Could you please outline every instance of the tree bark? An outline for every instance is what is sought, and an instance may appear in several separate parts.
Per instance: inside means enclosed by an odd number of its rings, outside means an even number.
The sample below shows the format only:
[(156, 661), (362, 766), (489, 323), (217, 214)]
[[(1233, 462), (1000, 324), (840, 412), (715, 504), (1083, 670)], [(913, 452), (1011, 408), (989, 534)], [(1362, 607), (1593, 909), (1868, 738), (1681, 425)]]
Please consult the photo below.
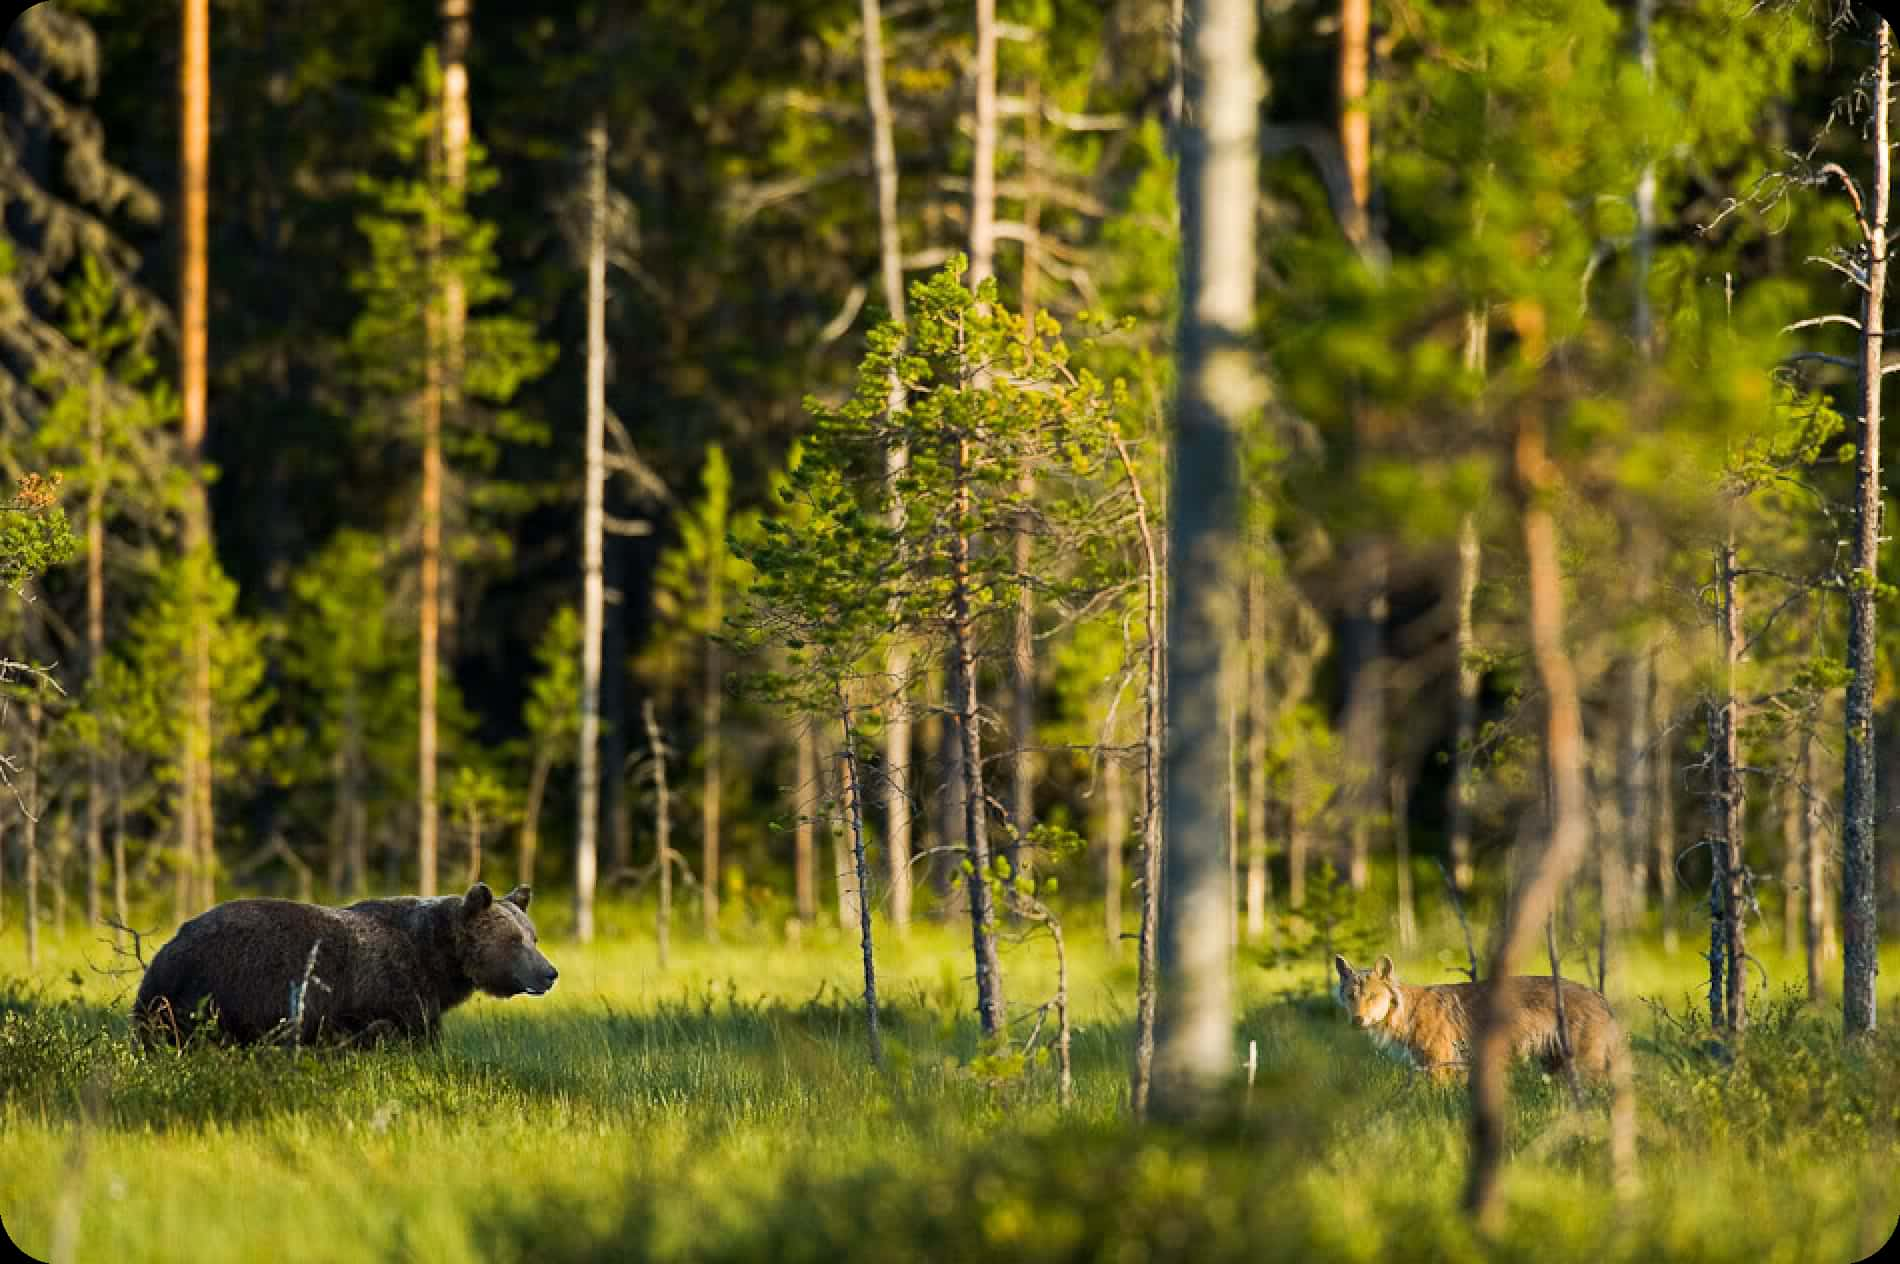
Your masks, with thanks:
[(553, 753), (544, 742), (537, 747), (531, 768), (529, 783), (523, 806), (523, 815), (518, 845), (517, 864), (517, 883), (532, 887), (538, 848), (538, 827), (541, 808), (553, 760)]
[(1343, 226), (1349, 242), (1363, 248), (1370, 239), (1368, 208), (1370, 189), (1370, 115), (1367, 102), (1370, 74), (1370, 0), (1341, 0), (1338, 79), (1341, 145), (1353, 204)]
[(1731, 523), (1721, 556), (1725, 659), (1725, 694), (1722, 712), (1722, 757), (1724, 825), (1721, 841), (1724, 852), (1724, 952), (1728, 967), (1727, 1015), (1729, 1028), (1738, 1035), (1746, 1029), (1746, 962), (1747, 871), (1744, 857), (1745, 825), (1744, 785), (1739, 740), (1740, 706), (1738, 678), (1744, 644), (1735, 534)]
[[(1673, 955), (1678, 945), (1676, 906), (1677, 877), (1675, 840), (1674, 749), (1670, 740), (1658, 740), (1655, 754), (1656, 768), (1654, 780), (1654, 844), (1656, 856), (1660, 917), (1664, 951)], [(1667, 716), (1670, 704), (1667, 692), (1657, 680), (1652, 665), (1651, 731), (1661, 732), (1661, 720)]]
[[(1586, 853), (1589, 841), (1583, 767), (1581, 712), (1574, 669), (1566, 647), (1561, 567), (1556, 527), (1547, 502), (1553, 490), (1554, 472), (1547, 459), (1542, 419), (1531, 413), (1518, 422), (1514, 459), (1528, 569), (1530, 638), (1534, 664), (1546, 698), (1545, 753), (1551, 788), (1549, 840), (1510, 898), (1486, 968), (1487, 979), (1509, 979), (1552, 913), (1558, 895)], [(1482, 1223), (1491, 1224), (1496, 1218), (1496, 1186), (1505, 1146), (1511, 993), (1496, 991), (1483, 994), (1476, 1016), (1471, 1077), (1471, 1159), (1463, 1206)]]
[(1267, 593), (1260, 559), (1255, 556), (1247, 578), (1247, 793), (1245, 815), (1247, 835), (1247, 866), (1245, 888), (1246, 939), (1253, 944), (1264, 939), (1271, 888), (1268, 849), (1268, 759), (1271, 719), (1267, 682)]
[(1880, 436), (1888, 225), (1891, 180), (1890, 115), (1892, 28), (1885, 20), (1877, 20), (1876, 43), (1872, 204), (1866, 219), (1867, 275), (1861, 315), (1860, 381), (1862, 427), (1858, 442), (1854, 567), (1849, 586), (1848, 666), (1851, 673), (1846, 699), (1842, 897), (1844, 1029), (1849, 1036), (1873, 1031), (1877, 1021), (1875, 983), (1878, 967), (1875, 742), (1873, 700), (1878, 669), (1875, 592), (1881, 521)]
[(210, 634), (207, 581), (212, 559), (208, 494), (201, 471), (206, 433), (208, 269), (209, 53), (209, 0), (183, 0), (182, 108), (181, 147), (180, 395), (182, 460), (191, 480), (185, 511), (185, 549), (192, 573), (192, 645), (180, 793), (180, 913), (208, 908), (214, 899), (214, 821), (212, 815)]
[[(980, 1021), (985, 1039), (993, 1042), (1006, 1036), (1006, 1010), (1002, 978), (995, 937), (994, 908), (988, 881), (991, 860), (987, 831), (987, 799), (985, 794), (979, 728), (978, 686), (973, 638), (973, 611), (969, 572), (971, 541), (960, 529), (953, 537), (952, 594), (954, 697), (957, 712), (968, 863), (974, 870), (966, 876)], [(972, 508), (968, 477), (969, 441), (960, 439), (952, 453), (958, 521), (967, 520)]]
[(1804, 939), (1807, 995), (1810, 1002), (1819, 1002), (1822, 991), (1823, 930), (1826, 917), (1826, 893), (1825, 850), (1822, 845), (1817, 761), (1813, 736), (1808, 734), (1802, 740), (1802, 793), (1800, 829), (1806, 892), (1805, 930)]
[(1417, 921), (1412, 879), (1407, 812), (1408, 791), (1405, 776), (1394, 770), (1389, 776), (1390, 800), (1395, 857), (1396, 883), (1397, 932), (1401, 949), (1408, 951), (1415, 945), (1417, 934)]
[(813, 847), (816, 816), (819, 808), (815, 740), (808, 723), (801, 727), (796, 740), (796, 779), (795, 798), (797, 814), (794, 837), (794, 870), (796, 915), (803, 925), (810, 926), (816, 922), (816, 890)]
[(1145, 656), (1143, 701), (1142, 898), (1138, 945), (1137, 1015), (1132, 1104), (1137, 1118), (1146, 1118), (1152, 1085), (1157, 1016), (1158, 946), (1163, 888), (1163, 829), (1162, 810), (1164, 671), (1161, 620), (1161, 566), (1145, 494), (1127, 445), (1116, 433), (1114, 443), (1134, 501), (1143, 563)]
[[(577, 939), (585, 944), (594, 936), (600, 814), (600, 704), (605, 612), (604, 551), (606, 332), (606, 167), (607, 133), (604, 113), (596, 112), (587, 133), (589, 230), (587, 269), (586, 449), (583, 518), (583, 571), (581, 692), (577, 760), (577, 828), (575, 876), (575, 926)], [(524, 826), (523, 867), (532, 865), (531, 845), (537, 824), (531, 819)], [(669, 865), (663, 849), (659, 861), (663, 872)], [(657, 743), (657, 730), (652, 727), (649, 701), (649, 727)]]
[[(1011, 809), (1013, 837), (1009, 851), (1011, 875), (1032, 873), (1034, 860), (1026, 840), (1034, 821), (1034, 735), (1035, 709), (1034, 604), (1027, 578), (1032, 558), (1032, 539), (1025, 520), (1020, 519), (1012, 534), (1013, 562), (1018, 580), (1011, 640), (1011, 733), (1013, 744), (1011, 755)], [(1034, 479), (1026, 471), (1019, 480), (1018, 489), (1026, 504), (1034, 492)]]
[(1104, 935), (1111, 957), (1119, 958), (1121, 944), (1123, 861), (1127, 832), (1126, 776), (1118, 758), (1111, 757), (1105, 761), (1103, 769), (1103, 868), (1105, 895), (1104, 908)]
[(879, 1025), (873, 934), (870, 901), (867, 897), (870, 887), (864, 831), (861, 785), (849, 704), (841, 686), (838, 699), (844, 744), (842, 757), (843, 789), (848, 808), (852, 850), (858, 892), (857, 913), (863, 971), (868, 1051), (873, 1066), (882, 1067), (883, 1059)]
[[(723, 691), (723, 677), (720, 648), (709, 635), (705, 648), (702, 706), (703, 776), (701, 798), (702, 867), (702, 908), (703, 932), (709, 940), (719, 940), (721, 857), (721, 817), (723, 781), (721, 732)], [(718, 571), (723, 571), (725, 557), (722, 542), (714, 548), (714, 573), (707, 576), (711, 626), (718, 628), (722, 619), (723, 585)]]
[(655, 788), (655, 827), (658, 904), (656, 916), (656, 938), (658, 965), (662, 972), (668, 967), (672, 913), (671, 905), (673, 853), (670, 844), (670, 800), (666, 768), (666, 751), (651, 697), (643, 700), (643, 717), (649, 744)]
[(29, 970), (38, 968), (39, 856), (38, 842), (41, 780), (40, 769), (42, 742), (41, 734), (42, 706), (36, 694), (27, 704), (27, 756), (20, 794), (22, 823), (24, 907), (24, 940)]
[[(89, 679), (96, 684), (105, 656), (105, 586), (104, 577), (106, 461), (104, 438), (104, 389), (100, 367), (94, 365), (88, 386), (88, 461), (93, 475), (88, 489), (86, 517), (86, 552), (87, 670)], [(99, 743), (88, 748), (86, 771), (86, 811), (84, 844), (86, 917), (89, 928), (100, 925), (101, 913), (100, 871), (102, 862), (105, 806), (104, 757)]]
[(975, 35), (975, 85), (973, 158), (971, 194), (969, 289), (975, 290), (981, 282), (994, 277), (995, 227), (995, 160), (998, 136), (997, 64), (997, 36), (995, 0), (976, 0)]
[[(1456, 648), (1458, 669), (1450, 807), (1449, 847), (1454, 883), (1461, 893), (1469, 891), (1474, 876), (1472, 864), (1472, 819), (1475, 800), (1474, 762), (1481, 674), (1475, 659), (1476, 646), (1474, 612), (1482, 558), (1476, 514), (1468, 512), (1461, 518), (1458, 539)], [(1464, 368), (1478, 378), (1485, 374), (1489, 319), (1483, 309), (1475, 309), (1467, 315)]]
[(1170, 841), (1164, 859), (1154, 1085), (1157, 1113), (1179, 1119), (1202, 1111), (1232, 1065), (1233, 982), (1222, 912), (1232, 909), (1232, 893), (1222, 863), (1227, 749), (1221, 698), (1240, 631), (1235, 600), (1242, 554), (1238, 441), (1241, 428), (1266, 399), (1252, 356), (1259, 111), (1266, 86), (1255, 52), (1257, 12), (1250, 0), (1194, 0), (1183, 32), (1188, 116), (1180, 134), (1179, 196), (1183, 249), (1183, 304), (1177, 346), (1178, 392), (1169, 550), (1171, 574), (1167, 654), (1166, 822)]

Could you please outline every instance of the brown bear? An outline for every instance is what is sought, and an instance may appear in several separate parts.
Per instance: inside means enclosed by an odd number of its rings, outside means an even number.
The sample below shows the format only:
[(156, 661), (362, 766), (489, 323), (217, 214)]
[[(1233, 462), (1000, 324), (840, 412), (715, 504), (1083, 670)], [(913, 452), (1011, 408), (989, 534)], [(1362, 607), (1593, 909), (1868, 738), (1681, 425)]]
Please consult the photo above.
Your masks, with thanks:
[[(498, 901), (485, 883), (477, 883), (461, 896), (367, 900), (340, 909), (274, 899), (242, 899), (220, 905), (184, 923), (147, 968), (133, 1008), (134, 1025), (148, 1047), (157, 1040), (180, 1047), (201, 1022), (215, 1022), (213, 1033), (227, 1042), (244, 1043), (295, 1036), (303, 1042), (376, 1040), (390, 1035), (436, 1041), (442, 1013), (464, 1001), (477, 989), (498, 997), (545, 994), (558, 978), (556, 968), (537, 950), (535, 929), (526, 914), (531, 888), (522, 885)], [(301, 1030), (292, 1033), (293, 1006), (301, 1009)]]

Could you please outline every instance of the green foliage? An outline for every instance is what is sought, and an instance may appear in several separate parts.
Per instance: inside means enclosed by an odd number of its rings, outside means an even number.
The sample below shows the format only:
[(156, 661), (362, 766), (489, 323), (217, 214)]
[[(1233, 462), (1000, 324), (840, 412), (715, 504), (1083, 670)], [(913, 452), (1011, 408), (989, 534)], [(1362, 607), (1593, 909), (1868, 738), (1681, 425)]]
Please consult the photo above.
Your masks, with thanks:
[(538, 670), (529, 687), (529, 695), (523, 707), (523, 721), (532, 742), (548, 750), (559, 763), (578, 741), (581, 684), (580, 675), (582, 632), (580, 617), (572, 606), (559, 608), (547, 623), (534, 655)]
[[(498, 178), (479, 142), (469, 139), (464, 187), (457, 189), (447, 179), (436, 139), (440, 124), (441, 74), (432, 45), (425, 50), (415, 83), (388, 103), (379, 122), (378, 137), (388, 162), (386, 174), (359, 176), (358, 191), (370, 206), (356, 221), (369, 249), (368, 261), (350, 277), (363, 306), (350, 331), (349, 346), (357, 382), (368, 398), (361, 421), (368, 432), (412, 447), (421, 441), (420, 396), (436, 386), (450, 350), (444, 339), (444, 295), (451, 282), (459, 285), (466, 305), (459, 399), (444, 409), (442, 438), (445, 458), (471, 475), (467, 507), (474, 514), (518, 512), (532, 501), (528, 489), (495, 476), (505, 444), (545, 442), (545, 428), (508, 406), (522, 386), (541, 376), (554, 363), (555, 351), (526, 317), (506, 311), (513, 289), (500, 273), (496, 250), (497, 226), (474, 215), (471, 201), (493, 188)], [(508, 538), (499, 532), (463, 536), (460, 550), (508, 553)]]
[(17, 592), (40, 574), (73, 558), (79, 543), (70, 530), (64, 509), (57, 502), (58, 483), (35, 475), (22, 476), (10, 498), (0, 503), (0, 585)]
[(701, 496), (675, 518), (678, 541), (662, 553), (654, 574), (654, 611), (659, 627), (640, 657), (641, 674), (669, 686), (687, 676), (710, 640), (723, 633), (727, 608), (743, 603), (752, 578), (752, 568), (728, 537), (744, 541), (757, 531), (758, 511), (734, 513), (731, 502), (732, 472), (721, 445), (708, 444), (701, 471)]

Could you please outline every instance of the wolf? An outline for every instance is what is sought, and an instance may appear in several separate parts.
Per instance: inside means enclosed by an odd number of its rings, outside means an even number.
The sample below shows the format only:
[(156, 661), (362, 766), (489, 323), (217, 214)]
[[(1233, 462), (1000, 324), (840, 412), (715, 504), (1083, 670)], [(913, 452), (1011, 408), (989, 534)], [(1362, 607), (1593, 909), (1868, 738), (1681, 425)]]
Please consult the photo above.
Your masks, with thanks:
[[(1337, 977), (1334, 995), (1356, 1028), (1367, 1031), (1387, 1053), (1443, 1082), (1468, 1069), (1479, 998), (1494, 986), (1493, 982), (1417, 985), (1399, 982), (1390, 957), (1382, 954), (1371, 969), (1355, 970), (1343, 956), (1334, 956)], [(1549, 1073), (1563, 1069), (1563, 1056), (1557, 1017), (1557, 981), (1549, 976), (1515, 976), (1502, 983), (1511, 1006), (1506, 1028), (1512, 1056), (1533, 1058)], [(1607, 1077), (1623, 1035), (1603, 994), (1577, 983), (1563, 979), (1561, 989), (1566, 1031), (1575, 1069), (1591, 1077)]]

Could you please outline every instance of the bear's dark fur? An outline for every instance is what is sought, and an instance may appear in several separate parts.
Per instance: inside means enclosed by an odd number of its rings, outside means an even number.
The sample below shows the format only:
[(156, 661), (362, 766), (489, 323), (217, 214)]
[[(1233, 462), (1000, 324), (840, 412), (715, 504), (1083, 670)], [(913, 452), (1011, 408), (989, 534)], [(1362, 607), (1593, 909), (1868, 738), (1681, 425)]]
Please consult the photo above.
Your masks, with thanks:
[[(214, 1021), (217, 1036), (238, 1043), (289, 1037), (293, 996), (303, 992), (301, 1038), (305, 1043), (399, 1036), (435, 1040), (442, 1014), (480, 990), (499, 997), (547, 992), (558, 973), (537, 948), (535, 931), (525, 912), (532, 892), (523, 885), (497, 901), (488, 885), (478, 883), (462, 896), (367, 900), (340, 909), (273, 899), (243, 899), (222, 904), (184, 923), (148, 966), (134, 1005), (134, 1023), (144, 1041), (181, 1045), (201, 1021)], [(303, 986), (313, 943), (318, 951), (307, 988)]]

